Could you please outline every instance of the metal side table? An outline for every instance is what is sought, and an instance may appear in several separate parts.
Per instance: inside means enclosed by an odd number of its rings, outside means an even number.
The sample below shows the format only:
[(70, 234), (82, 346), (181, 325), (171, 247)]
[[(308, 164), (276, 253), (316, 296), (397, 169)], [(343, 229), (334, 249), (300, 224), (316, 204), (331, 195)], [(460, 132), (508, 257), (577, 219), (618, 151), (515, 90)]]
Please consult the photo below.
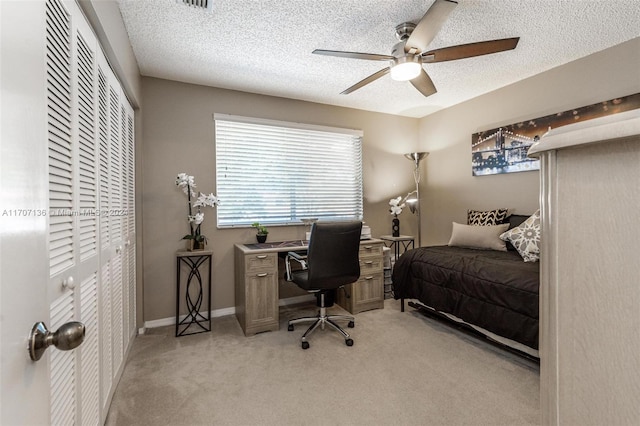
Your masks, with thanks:
[[(399, 256), (408, 250), (415, 248), (415, 240), (414, 236), (401, 235), (397, 237), (390, 235), (384, 235), (379, 237), (384, 243), (388, 247), (392, 250), (391, 267), (391, 272), (395, 263)], [(386, 296), (393, 297), (393, 284), (391, 281), (389, 286), (385, 283), (384, 291)]]
[(394, 257), (393, 261), (397, 260), (405, 251), (415, 248), (415, 240), (414, 236), (401, 235), (398, 237), (394, 237), (390, 235), (385, 235), (378, 237), (384, 241), (386, 246), (392, 248)]
[[(176, 337), (211, 331), (211, 299), (212, 251), (207, 250), (199, 251), (180, 251), (176, 253), (177, 264), (176, 281), (177, 290), (176, 295), (176, 309), (175, 332)], [(187, 314), (180, 320), (181, 299), (184, 300), (183, 308), (186, 304)], [(182, 277), (186, 275), (186, 281), (182, 290)], [(202, 309), (206, 299), (206, 310)]]

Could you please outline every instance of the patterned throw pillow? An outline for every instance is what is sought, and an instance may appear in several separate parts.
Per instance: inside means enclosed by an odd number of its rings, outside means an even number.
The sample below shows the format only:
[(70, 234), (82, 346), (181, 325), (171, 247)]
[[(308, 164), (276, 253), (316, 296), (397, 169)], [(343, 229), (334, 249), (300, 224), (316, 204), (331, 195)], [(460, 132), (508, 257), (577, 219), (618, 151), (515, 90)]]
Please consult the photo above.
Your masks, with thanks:
[(468, 210), (468, 218), (467, 223), (468, 225), (485, 226), (490, 226), (497, 225), (505, 223), (508, 213), (508, 209), (504, 208), (488, 211), (484, 211)]
[(538, 210), (524, 222), (520, 225), (501, 234), (500, 238), (505, 241), (509, 241), (516, 249), (523, 258), (525, 262), (534, 262), (539, 260), (539, 250), (541, 229), (540, 218), (540, 211)]

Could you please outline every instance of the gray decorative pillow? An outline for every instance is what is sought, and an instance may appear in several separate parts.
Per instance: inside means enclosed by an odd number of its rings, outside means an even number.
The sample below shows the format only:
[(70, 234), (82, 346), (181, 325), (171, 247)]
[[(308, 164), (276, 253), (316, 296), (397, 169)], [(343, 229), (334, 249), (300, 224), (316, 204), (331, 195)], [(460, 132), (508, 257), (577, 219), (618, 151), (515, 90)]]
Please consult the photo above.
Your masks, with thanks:
[(504, 241), (498, 237), (506, 231), (509, 225), (505, 224), (490, 226), (483, 226), (465, 225), (453, 222), (452, 234), (448, 245), (471, 248), (498, 250), (499, 251), (506, 251), (506, 246)]
[(508, 209), (504, 208), (497, 209), (488, 211), (484, 211), (468, 210), (467, 225), (485, 226), (492, 225), (497, 225), (505, 223), (508, 213)]
[[(509, 216), (507, 220), (509, 224), (509, 230), (514, 228), (520, 225), (530, 217), (530, 214), (524, 215), (519, 215), (513, 214)], [(507, 250), (510, 251), (516, 251), (516, 248), (508, 241), (506, 242)]]
[(541, 228), (540, 219), (540, 211), (538, 210), (520, 225), (501, 234), (500, 238), (505, 241), (509, 241), (517, 250), (525, 262), (534, 262), (539, 261)]

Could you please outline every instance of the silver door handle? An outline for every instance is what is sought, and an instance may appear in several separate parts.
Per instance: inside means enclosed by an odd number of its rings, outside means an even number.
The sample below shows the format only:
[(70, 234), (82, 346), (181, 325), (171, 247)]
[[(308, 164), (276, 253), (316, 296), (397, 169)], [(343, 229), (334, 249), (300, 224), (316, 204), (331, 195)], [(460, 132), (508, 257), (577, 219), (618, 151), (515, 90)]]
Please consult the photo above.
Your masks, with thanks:
[(72, 276), (71, 276), (62, 281), (62, 287), (65, 289), (73, 290), (75, 288), (75, 284), (74, 280)]
[(29, 337), (29, 345), (28, 349), (31, 360), (36, 361), (40, 359), (48, 347), (52, 345), (61, 350), (71, 350), (77, 347), (83, 342), (85, 335), (85, 326), (82, 322), (73, 321), (62, 325), (56, 332), (50, 332), (42, 321), (34, 324)]

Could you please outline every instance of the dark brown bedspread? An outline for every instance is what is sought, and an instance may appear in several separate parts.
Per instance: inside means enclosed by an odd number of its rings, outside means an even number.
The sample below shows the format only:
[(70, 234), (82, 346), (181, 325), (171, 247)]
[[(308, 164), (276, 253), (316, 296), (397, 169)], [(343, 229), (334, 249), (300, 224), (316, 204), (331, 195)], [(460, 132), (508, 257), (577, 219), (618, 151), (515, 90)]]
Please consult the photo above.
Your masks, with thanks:
[(394, 294), (396, 299), (405, 298), (418, 299), (424, 304), (439, 311), (452, 314), (468, 323), (479, 326), (496, 334), (524, 344), (538, 350), (539, 263), (525, 263), (516, 251), (503, 252), (488, 250), (481, 250), (444, 246), (420, 247), (407, 251), (396, 262), (393, 273)]

